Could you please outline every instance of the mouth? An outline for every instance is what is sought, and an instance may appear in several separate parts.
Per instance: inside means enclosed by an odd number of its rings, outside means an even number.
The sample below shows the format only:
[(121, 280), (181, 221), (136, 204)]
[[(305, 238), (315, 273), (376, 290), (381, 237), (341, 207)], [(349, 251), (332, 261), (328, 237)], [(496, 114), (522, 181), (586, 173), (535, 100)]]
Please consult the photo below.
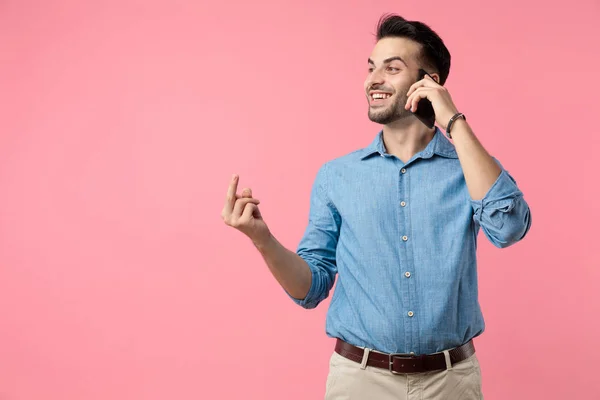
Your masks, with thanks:
[(374, 105), (383, 103), (392, 96), (392, 94), (383, 92), (370, 92), (368, 98), (369, 96), (370, 103)]

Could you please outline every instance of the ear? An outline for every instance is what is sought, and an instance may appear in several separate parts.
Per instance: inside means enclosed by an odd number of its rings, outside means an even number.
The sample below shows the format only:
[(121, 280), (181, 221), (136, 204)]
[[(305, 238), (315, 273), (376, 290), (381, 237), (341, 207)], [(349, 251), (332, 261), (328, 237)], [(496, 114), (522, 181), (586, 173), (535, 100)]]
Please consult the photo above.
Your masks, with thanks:
[(440, 77), (437, 73), (433, 73), (429, 75), (436, 81), (436, 83), (440, 84)]

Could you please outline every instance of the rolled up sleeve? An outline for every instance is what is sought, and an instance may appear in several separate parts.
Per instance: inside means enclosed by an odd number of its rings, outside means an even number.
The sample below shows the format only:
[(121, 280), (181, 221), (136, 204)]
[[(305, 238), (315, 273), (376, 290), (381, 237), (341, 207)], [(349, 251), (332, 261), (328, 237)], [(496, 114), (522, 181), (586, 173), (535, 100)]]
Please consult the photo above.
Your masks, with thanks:
[(341, 223), (341, 217), (328, 196), (327, 164), (324, 164), (318, 172), (311, 191), (308, 224), (297, 249), (297, 254), (306, 261), (310, 268), (312, 275), (312, 281), (309, 291), (304, 299), (297, 299), (288, 294), (296, 304), (308, 309), (314, 308), (327, 297), (334, 283), (337, 272), (336, 257), (336, 251)]
[(525, 199), (514, 178), (500, 164), (496, 159), (502, 170), (500, 175), (486, 194), (481, 200), (470, 200), (474, 213), (473, 219), (482, 229), (490, 242), (500, 249), (513, 245), (525, 237), (531, 226), (531, 211)]

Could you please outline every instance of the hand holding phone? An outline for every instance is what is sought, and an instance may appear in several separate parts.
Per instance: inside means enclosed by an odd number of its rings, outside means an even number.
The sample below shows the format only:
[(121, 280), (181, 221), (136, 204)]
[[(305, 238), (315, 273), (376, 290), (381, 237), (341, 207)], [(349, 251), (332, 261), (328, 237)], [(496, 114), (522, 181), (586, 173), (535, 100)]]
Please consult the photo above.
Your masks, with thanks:
[[(435, 114), (433, 107), (431, 103), (428, 99), (424, 98), (418, 102), (417, 109), (413, 114), (422, 122), (429, 128), (433, 128), (435, 124), (436, 119)], [(426, 75), (433, 79), (422, 67), (419, 71), (419, 75), (418, 80), (423, 79)]]

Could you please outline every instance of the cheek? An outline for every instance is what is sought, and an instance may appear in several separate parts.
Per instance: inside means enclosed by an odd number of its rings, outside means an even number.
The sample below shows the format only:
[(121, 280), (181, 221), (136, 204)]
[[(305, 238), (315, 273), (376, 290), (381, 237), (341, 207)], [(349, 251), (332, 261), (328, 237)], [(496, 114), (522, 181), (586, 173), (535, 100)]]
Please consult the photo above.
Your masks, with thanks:
[(402, 99), (406, 99), (408, 97), (406, 96), (409, 88), (409, 86), (397, 86), (395, 87), (396, 93), (398, 98)]
[(402, 93), (406, 93), (414, 82), (410, 81), (406, 76), (401, 76), (403, 77), (398, 77), (392, 81), (390, 81), (390, 84), (394, 87), (397, 92)]

